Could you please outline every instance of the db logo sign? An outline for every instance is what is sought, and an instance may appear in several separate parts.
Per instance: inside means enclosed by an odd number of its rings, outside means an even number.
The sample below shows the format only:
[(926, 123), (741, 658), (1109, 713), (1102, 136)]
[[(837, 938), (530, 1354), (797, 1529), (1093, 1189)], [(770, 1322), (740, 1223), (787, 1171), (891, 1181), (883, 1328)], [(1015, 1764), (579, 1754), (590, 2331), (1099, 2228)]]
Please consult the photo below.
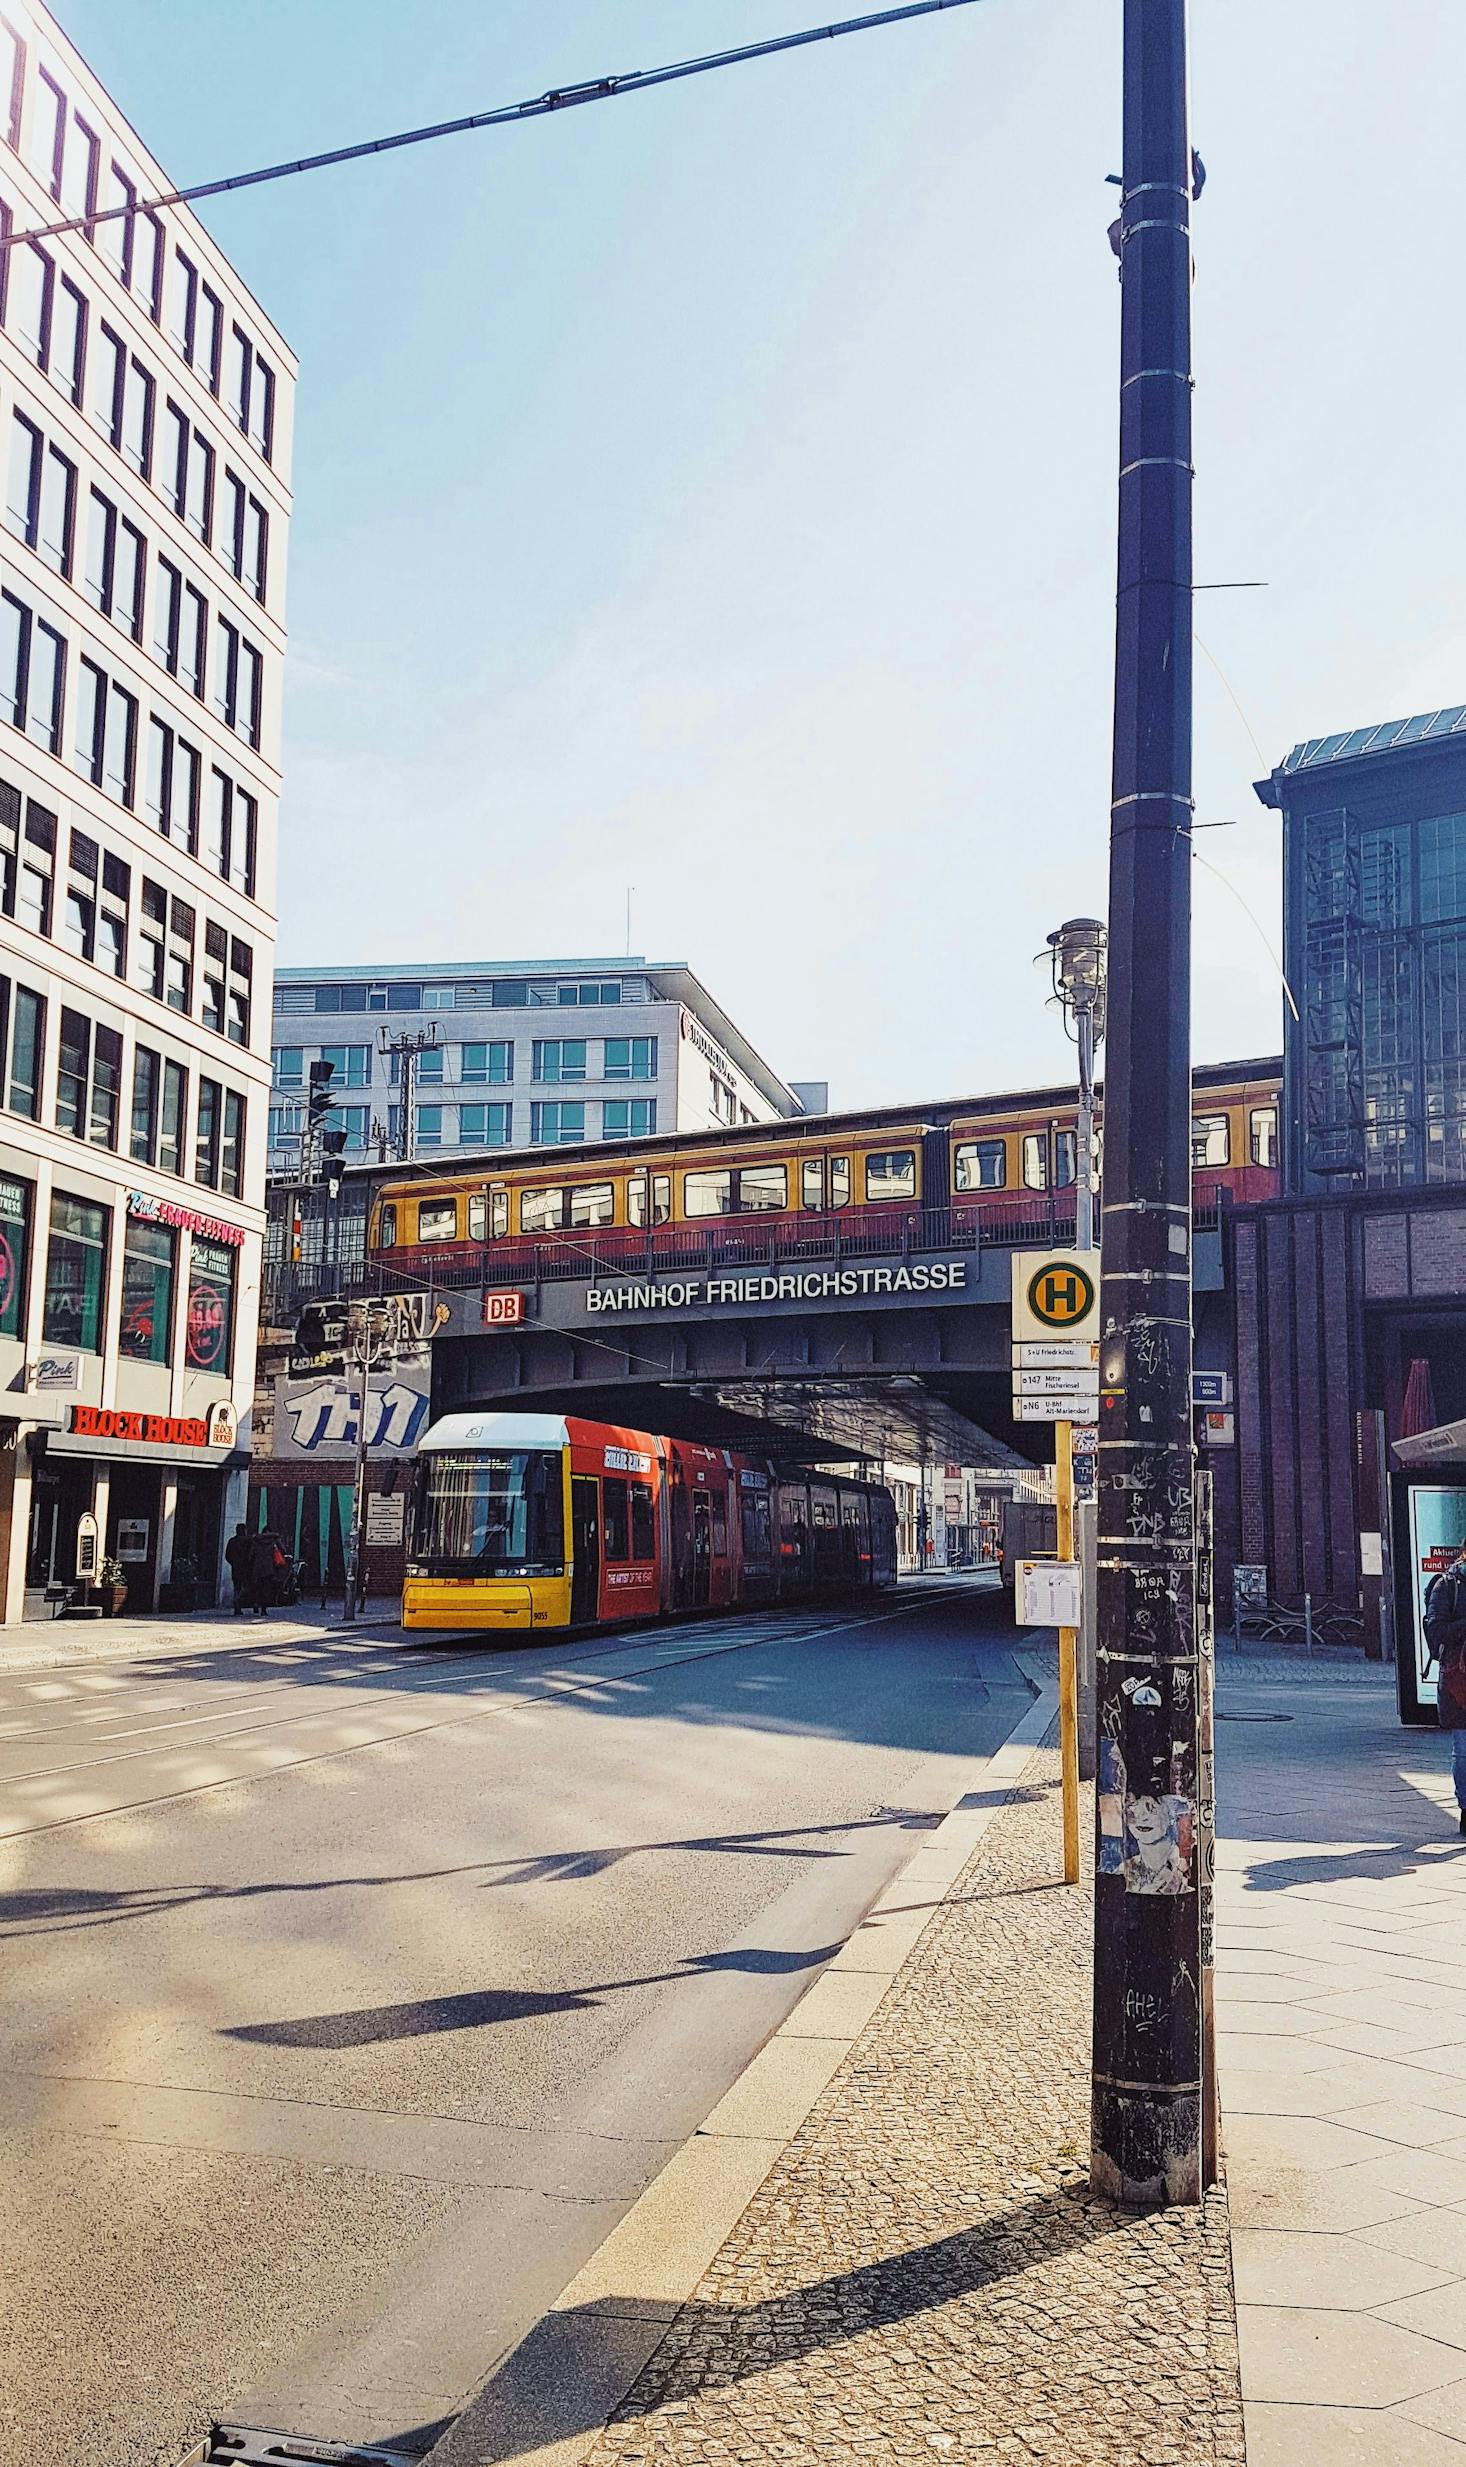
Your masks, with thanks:
[(521, 1291), (489, 1291), (483, 1295), (483, 1321), (486, 1326), (507, 1326), (521, 1323), (525, 1315), (525, 1297)]

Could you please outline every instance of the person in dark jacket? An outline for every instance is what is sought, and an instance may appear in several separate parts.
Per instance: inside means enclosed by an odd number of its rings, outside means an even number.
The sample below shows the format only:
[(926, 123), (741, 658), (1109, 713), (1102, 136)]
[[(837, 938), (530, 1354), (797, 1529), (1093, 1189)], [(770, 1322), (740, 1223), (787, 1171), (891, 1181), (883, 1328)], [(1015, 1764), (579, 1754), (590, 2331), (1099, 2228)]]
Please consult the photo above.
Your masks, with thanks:
[(1423, 1623), (1428, 1650), (1438, 1666), (1437, 1699), (1439, 1725), (1452, 1731), (1454, 1784), (1460, 1815), (1460, 1832), (1466, 1836), (1466, 1543), (1462, 1545), (1455, 1560), (1432, 1580), (1425, 1598)]
[(255, 1533), (250, 1540), (249, 1575), (250, 1605), (257, 1616), (264, 1617), (277, 1600), (281, 1573), (286, 1564), (286, 1556), (278, 1538), (266, 1527)]
[(252, 1553), (252, 1539), (246, 1525), (240, 1522), (226, 1547), (225, 1557), (230, 1573), (233, 1589), (235, 1615), (241, 1615), (250, 1605), (250, 1565)]

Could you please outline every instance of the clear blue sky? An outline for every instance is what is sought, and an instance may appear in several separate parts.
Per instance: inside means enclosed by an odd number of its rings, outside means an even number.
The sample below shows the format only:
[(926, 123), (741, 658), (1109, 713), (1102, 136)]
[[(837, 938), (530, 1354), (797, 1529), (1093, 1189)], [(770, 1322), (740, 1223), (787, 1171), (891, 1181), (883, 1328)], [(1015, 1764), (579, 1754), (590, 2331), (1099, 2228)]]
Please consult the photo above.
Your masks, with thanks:
[[(1063, 915), (1103, 909), (1111, 655), (1117, 283), (1105, 236), (1118, 157), (1119, 0), (985, 0), (982, 6), (612, 105), (300, 180), (206, 208), (208, 223), (301, 355), (281, 883), (282, 960), (363, 961), (618, 952), (631, 883), (635, 948), (689, 961), (786, 1075), (829, 1077), (837, 1103), (1010, 1085), (1066, 1065), (1031, 957)], [(1197, 660), (1200, 818), (1240, 822), (1200, 841), (1276, 932), (1275, 829), (1249, 785), (1299, 737), (1466, 698), (1461, 478), (1464, 12), (1421, 0), (1196, 0), (1194, 126), (1211, 178), (1197, 213), (1198, 578), (1269, 584), (1198, 601), (1198, 624), (1262, 750), (1204, 657)], [(431, 0), (57, 0), (64, 23), (176, 179), (207, 176), (830, 17), (821, 0)], [(1235, 901), (1198, 877), (1197, 1056), (1270, 1050), (1280, 1038), (1277, 980)]]

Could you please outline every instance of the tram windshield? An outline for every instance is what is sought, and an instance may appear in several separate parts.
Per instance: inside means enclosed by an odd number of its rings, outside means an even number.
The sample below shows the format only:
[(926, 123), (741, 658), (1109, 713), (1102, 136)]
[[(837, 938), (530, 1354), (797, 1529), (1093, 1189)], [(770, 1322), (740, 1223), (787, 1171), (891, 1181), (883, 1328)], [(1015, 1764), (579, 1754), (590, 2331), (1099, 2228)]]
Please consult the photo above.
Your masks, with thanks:
[(561, 1574), (565, 1566), (562, 1452), (545, 1450), (479, 1453), (445, 1450), (427, 1452), (420, 1460), (413, 1557), (444, 1573), (450, 1569), (478, 1574)]

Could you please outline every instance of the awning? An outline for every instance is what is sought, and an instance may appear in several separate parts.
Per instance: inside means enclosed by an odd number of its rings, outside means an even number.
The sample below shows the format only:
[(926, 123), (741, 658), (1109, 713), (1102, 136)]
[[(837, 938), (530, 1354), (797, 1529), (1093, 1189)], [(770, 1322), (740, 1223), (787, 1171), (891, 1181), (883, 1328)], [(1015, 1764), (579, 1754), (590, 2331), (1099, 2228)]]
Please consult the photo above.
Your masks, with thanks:
[(1393, 1455), (1404, 1466), (1458, 1464), (1466, 1468), (1466, 1418), (1443, 1425), (1439, 1425), (1413, 1436), (1399, 1439), (1393, 1443)]

